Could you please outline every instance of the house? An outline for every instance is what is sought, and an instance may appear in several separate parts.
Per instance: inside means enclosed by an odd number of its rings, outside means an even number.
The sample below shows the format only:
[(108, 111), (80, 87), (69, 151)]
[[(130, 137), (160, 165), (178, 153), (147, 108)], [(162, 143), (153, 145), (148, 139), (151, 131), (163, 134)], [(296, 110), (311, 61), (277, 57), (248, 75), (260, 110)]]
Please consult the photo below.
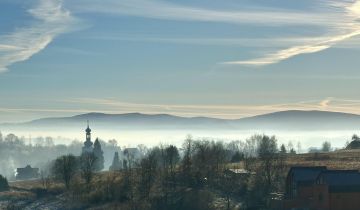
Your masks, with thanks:
[(359, 171), (355, 170), (329, 170), (323, 172), (317, 177), (316, 182), (314, 189), (314, 198), (313, 202), (316, 209), (343, 210), (360, 210), (360, 175)]
[(39, 177), (39, 168), (33, 168), (29, 165), (25, 166), (27, 167), (21, 168), (17, 168), (16, 173), (16, 179), (18, 180), (22, 180), (35, 179)]
[(247, 170), (242, 168), (237, 168), (239, 169), (226, 169), (224, 172), (225, 175), (233, 178), (246, 178), (250, 176), (255, 174), (255, 172), (251, 172)]
[(358, 170), (329, 170), (325, 167), (321, 166), (319, 167), (292, 167), (289, 171), (286, 181), (286, 187), (284, 199), (277, 205), (277, 209), (289, 210), (293, 209), (322, 210), (360, 210), (360, 174)]
[(320, 173), (327, 170), (327, 168), (322, 166), (318, 167), (292, 167), (289, 171), (286, 180), (285, 198), (292, 199), (297, 198), (297, 200), (301, 200), (306, 199), (310, 197), (312, 197), (312, 187), (314, 184), (316, 179)]

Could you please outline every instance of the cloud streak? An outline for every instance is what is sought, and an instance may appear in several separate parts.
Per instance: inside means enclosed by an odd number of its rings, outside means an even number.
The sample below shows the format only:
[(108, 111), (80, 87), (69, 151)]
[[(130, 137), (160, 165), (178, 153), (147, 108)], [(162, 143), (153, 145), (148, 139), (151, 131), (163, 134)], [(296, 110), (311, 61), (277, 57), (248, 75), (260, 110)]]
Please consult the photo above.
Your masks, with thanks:
[(320, 41), (320, 39), (315, 37), (299, 37), (277, 38), (213, 38), (205, 37), (197, 38), (169, 37), (137, 35), (130, 35), (132, 36), (121, 34), (110, 34), (108, 35), (100, 35), (86, 36), (83, 38), (88, 39), (114, 41), (137, 42), (149, 42), (158, 43), (181, 44), (198, 45), (221, 46), (231, 46), (238, 45), (236, 46), (254, 47), (261, 48), (265, 46), (268, 47), (280, 47), (278, 46), (286, 47), (292, 45), (301, 44), (305, 42), (311, 42)]
[(0, 112), (3, 116), (7, 114), (10, 116), (9, 120), (14, 121), (13, 115), (21, 115), (23, 121), (25, 115), (27, 120), (43, 117), (56, 116), (61, 116), (59, 117), (94, 112), (113, 114), (131, 113), (136, 112), (151, 114), (169, 114), (186, 117), (197, 117), (201, 116), (228, 119), (236, 119), (275, 112), (290, 110), (301, 110), (305, 111), (316, 110), (360, 114), (360, 100), (343, 99), (333, 98), (329, 98), (323, 99), (273, 104), (269, 104), (263, 105), (259, 104), (239, 105), (204, 105), (200, 104), (196, 105), (192, 104), (157, 104), (135, 103), (124, 102), (113, 98), (74, 98), (56, 101), (57, 104), (61, 103), (65, 103), (67, 108), (49, 108), (29, 107), (25, 108), (19, 107), (0, 107)]
[(281, 62), (282, 61), (293, 57), (299, 55), (319, 52), (328, 49), (341, 42), (354, 37), (360, 35), (360, 24), (357, 22), (360, 17), (360, 1), (356, 1), (351, 3), (342, 3), (329, 1), (331, 6), (342, 9), (344, 11), (343, 16), (338, 18), (341, 22), (337, 21), (339, 26), (336, 29), (336, 34), (331, 36), (327, 35), (322, 41), (314, 42), (307, 44), (291, 47), (286, 49), (280, 50), (274, 53), (271, 53), (260, 58), (247, 60), (233, 61), (227, 62), (223, 62), (223, 64), (237, 65), (262, 66)]
[[(314, 0), (316, 10), (307, 11), (273, 8), (259, 8), (253, 7), (243, 8), (239, 10), (218, 10), (187, 6), (177, 4), (163, 1), (155, 0), (150, 1), (146, 0), (124, 0), (120, 1), (110, 0), (105, 0), (100, 2), (93, 0), (87, 0), (87, 6), (79, 5), (77, 9), (83, 12), (94, 12), (117, 15), (134, 16), (157, 19), (208, 22), (220, 22), (234, 24), (263, 25), (267, 26), (314, 26), (323, 31), (327, 31), (325, 35), (321, 35), (315, 40), (306, 40), (302, 43), (289, 44), (286, 49), (281, 49), (255, 59), (221, 62), (222, 64), (256, 66), (262, 66), (281, 62), (298, 55), (305, 54), (316, 53), (330, 48), (345, 40), (347, 40), (360, 34), (360, 25), (357, 21), (360, 16), (360, 2), (357, 0), (353, 1), (345, 0)], [(181, 42), (190, 43), (194, 41), (190, 39), (188, 40), (165, 39), (157, 40), (151, 38), (142, 40), (147, 41), (155, 41), (179, 43)], [(264, 47), (274, 47), (273, 43)], [(207, 45), (206, 41), (199, 41), (200, 44), (205, 42)], [(284, 47), (278, 44), (277, 48)], [(255, 40), (250, 43), (256, 43)]]
[(28, 11), (29, 13), (36, 21), (30, 25), (26, 27), (18, 29), (11, 34), (5, 35), (0, 37), (0, 72), (6, 71), (11, 64), (18, 62), (25, 61), (42, 50), (52, 42), (54, 38), (60, 34), (67, 32), (71, 30), (71, 25), (75, 23), (76, 20), (69, 11), (64, 9), (62, 5), (62, 0), (39, 0), (36, 6)]
[[(101, 1), (95, 0), (79, 0), (75, 2), (68, 0), (64, 0), (73, 13), (92, 12), (100, 13), (109, 15), (134, 16), (156, 19), (207, 22), (217, 22), (241, 25), (242, 24), (261, 26), (312, 26), (329, 32), (325, 35), (313, 38), (305, 37), (299, 37), (287, 43), (288, 37), (271, 38), (267, 40), (245, 39), (205, 39), (201, 40), (177, 38), (144, 38), (143, 41), (191, 44), (220, 45), (226, 45), (246, 43), (254, 43), (255, 47), (261, 47), (258, 43), (263, 43), (265, 48), (284, 48), (254, 59), (223, 62), (221, 64), (258, 66), (262, 66), (277, 63), (299, 55), (319, 52), (332, 47), (345, 40), (360, 35), (360, 25), (357, 21), (360, 16), (360, 2), (344, 0), (315, 0), (317, 6), (316, 10), (307, 11), (273, 8), (243, 7), (237, 10), (231, 9), (211, 9), (181, 5), (167, 1), (153, 0), (105, 0)], [(11, 34), (0, 37), (0, 71), (6, 71), (8, 67), (14, 63), (27, 60), (35, 54), (41, 51), (52, 42), (54, 38), (63, 33), (70, 31), (76, 20), (70, 11), (64, 8), (62, 0), (38, 0), (38, 4), (28, 11), (36, 20), (33, 24), (15, 31)], [(124, 37), (130, 41), (137, 39)]]
[(152, 0), (105, 0), (101, 1), (93, 0), (80, 0), (81, 3), (75, 6), (76, 10), (82, 12), (92, 12), (117, 15), (136, 16), (157, 19), (189, 21), (212, 22), (220, 22), (236, 24), (247, 24), (280, 25), (331, 25), (335, 22), (336, 18), (331, 12), (325, 15), (316, 13), (310, 14), (305, 12), (292, 10), (292, 11), (278, 9), (274, 11), (274, 9), (261, 8), (257, 10), (251, 7), (244, 8), (240, 11), (230, 10), (222, 10), (206, 9), (197, 7), (185, 6), (166, 1)]

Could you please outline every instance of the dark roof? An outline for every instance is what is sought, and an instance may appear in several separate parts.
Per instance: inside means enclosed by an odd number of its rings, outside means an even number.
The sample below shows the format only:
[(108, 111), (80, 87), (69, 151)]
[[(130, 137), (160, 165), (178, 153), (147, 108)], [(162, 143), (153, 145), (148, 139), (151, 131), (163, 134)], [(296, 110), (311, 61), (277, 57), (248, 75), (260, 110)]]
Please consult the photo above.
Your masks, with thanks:
[(291, 173), (293, 176), (293, 178), (295, 182), (302, 183), (313, 183), (322, 171), (326, 171), (328, 169), (324, 166), (317, 166), (313, 167), (292, 167), (289, 172), (288, 177)]
[(25, 166), (27, 167), (21, 168), (17, 168), (17, 171), (24, 171), (35, 170), (39, 170), (39, 168), (33, 168), (29, 165)]
[(360, 185), (352, 185), (344, 186), (338, 185), (340, 186), (329, 186), (329, 192), (335, 193), (344, 192), (348, 193), (351, 192), (360, 192)]
[(319, 174), (318, 178), (322, 178), (324, 182), (325, 183), (330, 186), (347, 186), (360, 185), (360, 174), (358, 170), (328, 170)]
[(320, 167), (292, 167), (289, 172), (287, 177), (292, 176), (293, 180), (299, 184), (304, 185), (312, 185), (316, 183), (322, 184), (326, 184), (328, 186), (329, 192), (360, 192), (360, 172), (357, 170), (328, 170), (324, 165)]
[(360, 192), (360, 174), (358, 170), (327, 170), (322, 172), (318, 175), (317, 180), (321, 181), (322, 184), (326, 184), (329, 188), (329, 192)]

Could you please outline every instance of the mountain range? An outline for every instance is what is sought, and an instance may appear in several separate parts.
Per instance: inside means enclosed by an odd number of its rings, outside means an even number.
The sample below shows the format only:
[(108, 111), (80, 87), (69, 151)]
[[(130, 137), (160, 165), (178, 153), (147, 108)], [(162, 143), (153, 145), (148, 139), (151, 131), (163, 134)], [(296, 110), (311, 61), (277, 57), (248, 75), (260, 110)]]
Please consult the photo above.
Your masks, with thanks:
[(259, 130), (314, 130), (351, 130), (360, 128), (360, 115), (336, 112), (318, 111), (309, 111), (289, 110), (250, 117), (238, 119), (223, 119), (203, 117), (182, 117), (165, 114), (146, 114), (138, 113), (116, 114), (92, 113), (83, 114), (69, 117), (51, 118), (44, 118), (22, 123), (12, 123), (0, 124), (0, 130), (3, 128), (27, 128), (40, 129), (55, 128), (59, 127), (64, 128), (68, 128), (78, 126), (84, 127), (88, 119), (92, 125), (113, 129), (123, 128), (130, 129), (236, 129), (240, 130), (244, 129)]

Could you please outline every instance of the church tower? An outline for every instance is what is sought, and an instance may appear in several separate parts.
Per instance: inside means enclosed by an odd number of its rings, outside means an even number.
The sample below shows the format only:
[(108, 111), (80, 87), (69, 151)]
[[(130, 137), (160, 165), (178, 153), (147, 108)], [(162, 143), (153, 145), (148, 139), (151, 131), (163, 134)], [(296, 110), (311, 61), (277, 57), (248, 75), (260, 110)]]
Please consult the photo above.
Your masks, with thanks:
[(89, 126), (89, 121), (87, 121), (87, 127), (85, 131), (86, 133), (86, 142), (85, 140), (84, 145), (82, 149), (82, 153), (91, 153), (93, 150), (93, 142), (91, 140), (91, 130)]

